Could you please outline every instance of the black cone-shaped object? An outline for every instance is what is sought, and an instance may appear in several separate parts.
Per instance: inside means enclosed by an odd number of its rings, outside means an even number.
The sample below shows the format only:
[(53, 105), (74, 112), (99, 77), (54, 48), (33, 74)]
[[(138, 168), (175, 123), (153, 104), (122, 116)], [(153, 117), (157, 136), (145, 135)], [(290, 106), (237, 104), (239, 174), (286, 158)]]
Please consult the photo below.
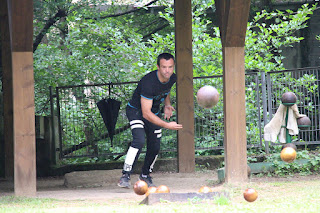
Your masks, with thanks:
[(114, 99), (109, 98), (107, 99), (103, 99), (98, 102), (97, 103), (100, 113), (107, 128), (111, 142), (111, 146), (113, 146), (113, 142), (112, 144), (114, 133), (115, 135), (115, 127), (117, 120), (120, 108), (121, 102)]

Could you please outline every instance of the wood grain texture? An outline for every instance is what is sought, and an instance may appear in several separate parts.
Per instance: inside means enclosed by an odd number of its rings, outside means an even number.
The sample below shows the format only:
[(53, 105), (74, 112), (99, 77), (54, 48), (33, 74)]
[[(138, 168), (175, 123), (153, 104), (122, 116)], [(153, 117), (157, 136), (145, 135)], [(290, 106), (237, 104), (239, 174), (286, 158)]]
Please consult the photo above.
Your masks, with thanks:
[(34, 99), (34, 89), (33, 66), (33, 52), (13, 52), (12, 56), (13, 66), (12, 64), (13, 94), (13, 105), (14, 149), (14, 179), (15, 195), (20, 196), (34, 196), (36, 193), (36, 169), (35, 126)]
[(228, 47), (239, 47), (244, 46), (248, 19), (250, 7), (250, 0), (231, 0), (227, 1), (223, 0), (216, 0), (215, 4), (216, 4), (217, 13), (221, 39), (223, 46)]
[(177, 122), (183, 125), (183, 129), (178, 131), (178, 171), (187, 173), (195, 171), (195, 159), (194, 152), (195, 154), (194, 133), (194, 113), (193, 90), (193, 72), (192, 49), (192, 23), (191, 4), (191, 0), (181, 1), (175, 0), (175, 21), (176, 29), (175, 33), (176, 49), (176, 62), (177, 84)]
[(13, 179), (14, 175), (14, 165), (13, 142), (13, 108), (12, 85), (12, 62), (11, 43), (9, 21), (7, 0), (0, 0), (0, 23), (2, 55), (2, 79), (3, 95), (3, 99), (4, 129), (4, 136), (5, 168), (5, 178), (9, 179)]
[(245, 91), (245, 80), (244, 57), (244, 47), (223, 47), (224, 67), (223, 77), (224, 85), (224, 113), (225, 135), (224, 141), (225, 155), (225, 162), (226, 182), (243, 182), (248, 180), (247, 173), (247, 152), (246, 129)]

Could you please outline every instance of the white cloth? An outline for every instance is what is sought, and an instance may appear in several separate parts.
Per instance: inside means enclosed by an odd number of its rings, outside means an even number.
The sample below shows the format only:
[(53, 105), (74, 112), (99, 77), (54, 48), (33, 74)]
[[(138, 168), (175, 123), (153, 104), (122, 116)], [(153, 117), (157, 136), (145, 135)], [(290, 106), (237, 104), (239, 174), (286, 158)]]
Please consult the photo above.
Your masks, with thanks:
[[(291, 106), (286, 106), (282, 104), (280, 104), (280, 105), (271, 121), (264, 127), (264, 140), (267, 141), (275, 142), (278, 138), (280, 143), (286, 143), (286, 129), (288, 129), (290, 135), (296, 135), (299, 133), (299, 129), (297, 123), (297, 118), (303, 117), (307, 116), (303, 114), (299, 114), (298, 108), (296, 104), (295, 104)], [(288, 120), (286, 128), (285, 128), (281, 126), (285, 126), (286, 121), (285, 121), (287, 110), (288, 107)]]

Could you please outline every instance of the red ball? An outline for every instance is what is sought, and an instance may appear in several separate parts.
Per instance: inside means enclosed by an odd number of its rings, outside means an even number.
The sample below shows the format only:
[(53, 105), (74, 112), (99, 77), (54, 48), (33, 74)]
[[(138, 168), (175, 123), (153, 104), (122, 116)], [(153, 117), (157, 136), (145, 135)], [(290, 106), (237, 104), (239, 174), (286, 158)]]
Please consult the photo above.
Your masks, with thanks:
[(148, 188), (148, 184), (144, 181), (142, 180), (138, 180), (134, 185), (133, 187), (134, 191), (137, 195), (143, 195), (147, 192)]
[(204, 108), (211, 108), (217, 104), (219, 100), (219, 94), (216, 88), (215, 88), (211, 86), (207, 85), (200, 88), (197, 93), (197, 101), (200, 106)]
[(258, 194), (256, 190), (252, 188), (249, 188), (245, 190), (243, 194), (245, 200), (249, 202), (253, 202), (257, 199), (258, 195)]

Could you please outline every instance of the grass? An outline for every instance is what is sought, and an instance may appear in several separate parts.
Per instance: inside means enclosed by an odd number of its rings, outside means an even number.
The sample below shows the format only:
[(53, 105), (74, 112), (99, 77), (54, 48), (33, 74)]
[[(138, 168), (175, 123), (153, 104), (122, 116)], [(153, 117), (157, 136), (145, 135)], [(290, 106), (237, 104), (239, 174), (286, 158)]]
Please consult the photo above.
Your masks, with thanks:
[[(217, 191), (225, 191), (229, 193), (229, 198), (223, 197), (217, 197), (211, 200), (192, 199), (182, 203), (178, 203), (165, 201), (152, 205), (139, 205), (139, 202), (135, 201), (130, 202), (119, 199), (115, 200), (106, 200), (105, 202), (90, 200), (74, 200), (70, 201), (53, 199), (21, 198), (22, 197), (6, 196), (0, 197), (0, 212), (76, 212), (92, 212), (96, 213), (103, 212), (124, 212), (128, 213), (133, 212), (139, 212), (143, 213), (154, 212), (164, 212), (168, 213), (175, 212), (263, 212), (309, 212), (320, 212), (320, 180), (305, 176), (300, 179), (293, 179), (270, 180), (258, 181), (235, 185), (229, 184), (225, 184), (213, 189)], [(258, 193), (258, 198), (255, 202), (249, 203), (243, 199), (243, 191), (248, 187), (256, 189)]]

